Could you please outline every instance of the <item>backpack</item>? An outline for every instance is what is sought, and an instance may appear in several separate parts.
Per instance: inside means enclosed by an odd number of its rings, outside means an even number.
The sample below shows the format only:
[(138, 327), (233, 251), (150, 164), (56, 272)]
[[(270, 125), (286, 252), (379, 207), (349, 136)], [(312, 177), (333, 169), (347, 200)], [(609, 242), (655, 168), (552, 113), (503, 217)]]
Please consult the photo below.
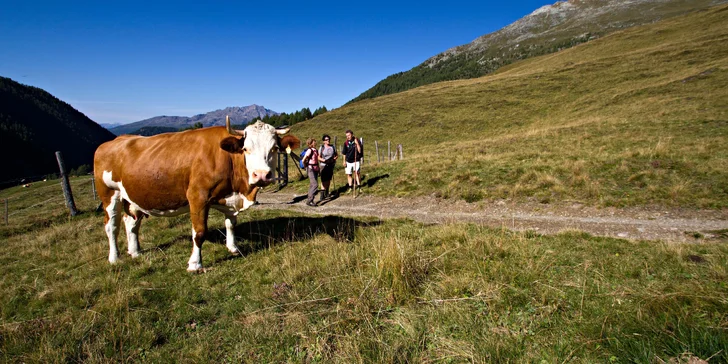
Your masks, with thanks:
[(300, 153), (299, 166), (301, 169), (305, 169), (304, 158), (306, 153), (308, 149), (309, 148), (304, 148), (302, 152)]

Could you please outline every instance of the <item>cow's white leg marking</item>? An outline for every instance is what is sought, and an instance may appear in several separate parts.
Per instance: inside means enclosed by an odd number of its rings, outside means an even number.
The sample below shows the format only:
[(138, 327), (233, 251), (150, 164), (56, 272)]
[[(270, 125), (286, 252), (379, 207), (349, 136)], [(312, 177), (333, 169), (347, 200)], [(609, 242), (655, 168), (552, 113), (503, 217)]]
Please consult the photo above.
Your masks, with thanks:
[(239, 252), (238, 248), (235, 243), (234, 228), (237, 220), (235, 216), (230, 216), (226, 215), (225, 223), (226, 231), (226, 246), (231, 253), (238, 254)]
[(123, 219), (125, 224), (128, 246), (128, 254), (133, 258), (138, 257), (139, 253), (139, 246), (138, 235), (141, 223), (141, 218), (135, 218), (126, 214)]
[[(122, 211), (123, 209), (119, 191), (115, 191), (109, 204), (106, 209), (109, 219), (105, 226), (105, 230), (109, 241), (109, 263), (115, 263), (118, 259), (117, 240)], [(106, 176), (106, 172), (104, 172), (104, 177)]]
[(202, 263), (201, 250), (198, 246), (196, 242), (197, 233), (193, 226), (192, 231), (192, 247), (193, 247), (191, 256), (188, 262), (188, 266), (187, 271), (191, 272), (195, 272), (202, 269)]
[(246, 196), (243, 195), (242, 197), (244, 201), (243, 202), (243, 209), (241, 210), (245, 210), (249, 208), (254, 205), (255, 201), (248, 200)]

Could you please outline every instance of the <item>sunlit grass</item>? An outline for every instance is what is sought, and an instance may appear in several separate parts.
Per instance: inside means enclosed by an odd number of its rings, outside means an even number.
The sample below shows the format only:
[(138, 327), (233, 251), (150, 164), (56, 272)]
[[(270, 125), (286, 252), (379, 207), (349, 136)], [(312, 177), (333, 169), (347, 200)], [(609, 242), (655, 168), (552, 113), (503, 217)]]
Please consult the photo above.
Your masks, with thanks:
[[(477, 79), (438, 83), (404, 92), (355, 103), (294, 126), (293, 132), (304, 137), (326, 133), (343, 136), (343, 131), (350, 128), (365, 139), (367, 161), (363, 172), (373, 177), (389, 174), (370, 191), (377, 194), (401, 196), (424, 195), (469, 200), (506, 198), (547, 202), (574, 200), (597, 206), (634, 206), (646, 204), (717, 209), (728, 207), (728, 141), (728, 58), (726, 12), (724, 7), (625, 31), (554, 54), (524, 61), (505, 67), (492, 75)], [(374, 140), (386, 147), (386, 141), (404, 145), (406, 161), (376, 164)]]
[(112, 267), (106, 260), (108, 249), (100, 215), (91, 213), (5, 238), (0, 250), (0, 318), (0, 351), (5, 361), (311, 361), (541, 361), (647, 361), (677, 357), (686, 353), (719, 361), (728, 360), (728, 298), (728, 253), (723, 243), (675, 244), (596, 238), (576, 231), (548, 236), (457, 224), (427, 226), (403, 220), (384, 221), (338, 217), (306, 217), (283, 211), (255, 210), (242, 216), (236, 234), (245, 256), (231, 259), (222, 239), (222, 215), (211, 214), (212, 243), (206, 243), (203, 254), (208, 273), (194, 275), (185, 271), (190, 245), (187, 217), (145, 220), (141, 235), (143, 254), (135, 260), (127, 257)]

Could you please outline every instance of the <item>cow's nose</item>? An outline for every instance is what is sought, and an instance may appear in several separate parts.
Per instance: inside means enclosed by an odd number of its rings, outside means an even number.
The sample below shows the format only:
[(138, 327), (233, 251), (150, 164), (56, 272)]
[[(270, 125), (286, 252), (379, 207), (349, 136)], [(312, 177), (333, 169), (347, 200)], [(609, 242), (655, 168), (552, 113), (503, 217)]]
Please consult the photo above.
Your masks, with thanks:
[(254, 181), (260, 181), (267, 182), (271, 180), (273, 175), (271, 171), (261, 170), (257, 170), (252, 172), (252, 176)]

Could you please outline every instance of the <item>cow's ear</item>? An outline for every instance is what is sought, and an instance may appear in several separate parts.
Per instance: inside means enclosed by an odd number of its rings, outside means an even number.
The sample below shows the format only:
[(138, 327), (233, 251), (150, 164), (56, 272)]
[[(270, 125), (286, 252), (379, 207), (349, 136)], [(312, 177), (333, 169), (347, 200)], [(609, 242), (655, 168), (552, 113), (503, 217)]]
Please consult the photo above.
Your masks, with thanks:
[(284, 136), (279, 139), (279, 143), (281, 147), (281, 149), (285, 149), (289, 147), (294, 150), (299, 148), (301, 144), (301, 141), (296, 137), (292, 135), (288, 135)]
[(242, 153), (243, 147), (243, 143), (244, 139), (239, 139), (231, 136), (227, 137), (220, 142), (220, 148), (230, 153)]

